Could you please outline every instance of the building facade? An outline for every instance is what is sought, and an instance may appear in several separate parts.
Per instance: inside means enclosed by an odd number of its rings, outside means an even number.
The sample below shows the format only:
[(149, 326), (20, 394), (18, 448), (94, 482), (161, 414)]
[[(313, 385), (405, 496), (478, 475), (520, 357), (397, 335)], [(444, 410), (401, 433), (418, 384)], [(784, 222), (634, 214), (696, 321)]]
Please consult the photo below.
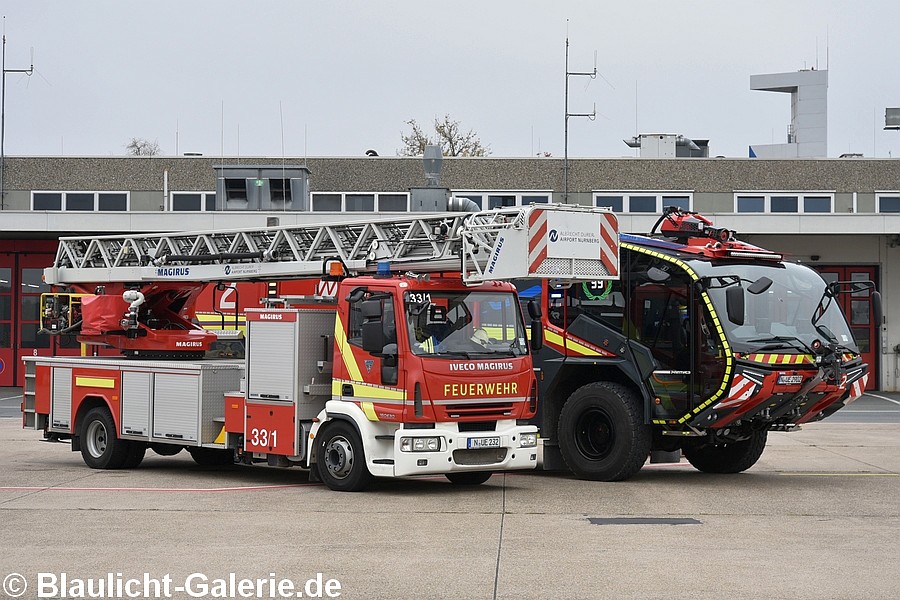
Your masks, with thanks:
[[(621, 232), (648, 233), (666, 205), (699, 212), (739, 234), (740, 238), (813, 266), (828, 280), (874, 280), (884, 296), (884, 320), (876, 324), (869, 296), (841, 298), (858, 343), (875, 371), (869, 388), (890, 391), (900, 390), (900, 327), (892, 323), (900, 320), (900, 159), (698, 159), (674, 158), (568, 159), (568, 178), (563, 160), (555, 158), (445, 158), (440, 184), (486, 209), (537, 202), (563, 202), (610, 207), (618, 214)], [(425, 177), (421, 159), (392, 157), (321, 158), (193, 157), (6, 157), (5, 191), (0, 212), (0, 386), (21, 383), (21, 356), (57, 352), (60, 341), (38, 336), (41, 269), (52, 261), (56, 238), (66, 235), (192, 230), (264, 226), (275, 216), (282, 225), (362, 218), (374, 212), (405, 212), (411, 209), (410, 188), (422, 187)]]

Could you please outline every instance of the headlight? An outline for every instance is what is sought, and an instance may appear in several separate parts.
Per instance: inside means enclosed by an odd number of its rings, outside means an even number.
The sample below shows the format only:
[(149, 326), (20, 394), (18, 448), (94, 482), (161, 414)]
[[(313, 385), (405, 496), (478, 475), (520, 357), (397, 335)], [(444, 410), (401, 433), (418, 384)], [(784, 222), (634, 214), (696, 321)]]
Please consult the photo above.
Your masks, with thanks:
[(440, 450), (440, 437), (401, 437), (400, 442), (400, 450), (403, 452), (434, 452)]
[(525, 433), (519, 435), (519, 447), (525, 448), (534, 447), (537, 445), (537, 433)]

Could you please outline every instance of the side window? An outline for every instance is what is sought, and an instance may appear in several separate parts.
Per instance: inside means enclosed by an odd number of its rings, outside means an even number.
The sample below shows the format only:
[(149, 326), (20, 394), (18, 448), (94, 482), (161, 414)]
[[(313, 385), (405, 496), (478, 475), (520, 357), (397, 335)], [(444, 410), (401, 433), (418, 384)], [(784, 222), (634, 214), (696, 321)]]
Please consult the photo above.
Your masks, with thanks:
[[(386, 344), (392, 344), (397, 343), (396, 322), (394, 307), (393, 298), (386, 296), (382, 296), (382, 319)], [(349, 310), (349, 318), (347, 328), (347, 337), (350, 344), (361, 347), (362, 345), (362, 327), (364, 320), (359, 302), (350, 305)], [(366, 300), (371, 296), (367, 296)]]
[(641, 343), (649, 348), (663, 369), (690, 370), (690, 333), (692, 329), (691, 306), (691, 280), (684, 271), (670, 263), (650, 257), (636, 257), (631, 273), (631, 299), (628, 309), (635, 336)]
[(349, 315), (347, 337), (349, 343), (361, 347), (362, 343), (362, 324), (364, 320), (360, 307), (360, 302), (350, 304), (349, 309)]
[(567, 323), (570, 324), (576, 319), (578, 315), (583, 314), (610, 327), (615, 330), (625, 333), (625, 301), (621, 289), (621, 280), (612, 281), (595, 281), (578, 283), (572, 286), (568, 292)]

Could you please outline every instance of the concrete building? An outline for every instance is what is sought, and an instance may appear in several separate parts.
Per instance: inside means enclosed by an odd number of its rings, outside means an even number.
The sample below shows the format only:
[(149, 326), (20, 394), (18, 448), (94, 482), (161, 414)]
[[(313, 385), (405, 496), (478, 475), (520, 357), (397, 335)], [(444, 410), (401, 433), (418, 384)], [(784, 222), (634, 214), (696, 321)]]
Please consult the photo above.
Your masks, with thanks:
[(827, 156), (827, 97), (828, 71), (811, 69), (788, 73), (764, 74), (751, 76), (750, 83), (751, 90), (778, 92), (790, 94), (791, 119), (787, 134), (787, 142), (780, 144), (753, 144), (750, 148), (750, 158), (819, 158)]
[[(348, 218), (359, 219), (374, 212), (405, 212), (410, 210), (410, 189), (422, 186), (425, 178), (421, 159), (389, 157), (327, 158), (167, 157), (15, 157), (6, 159), (6, 193), (0, 213), (0, 386), (21, 382), (20, 356), (54, 352), (46, 336), (37, 336), (41, 269), (51, 263), (57, 239), (60, 235), (187, 230), (263, 226), (275, 215), (283, 225)], [(618, 213), (621, 232), (649, 232), (664, 206), (675, 205), (702, 213), (745, 239), (816, 267), (827, 279), (872, 279), (884, 293), (885, 323), (874, 323), (870, 297), (842, 298), (855, 335), (875, 374), (869, 381), (872, 389), (900, 390), (900, 243), (900, 159), (780, 159), (628, 158), (622, 159), (569, 159), (569, 201), (580, 204), (608, 206)], [(564, 186), (562, 158), (444, 158), (441, 185), (485, 208), (562, 200)]]

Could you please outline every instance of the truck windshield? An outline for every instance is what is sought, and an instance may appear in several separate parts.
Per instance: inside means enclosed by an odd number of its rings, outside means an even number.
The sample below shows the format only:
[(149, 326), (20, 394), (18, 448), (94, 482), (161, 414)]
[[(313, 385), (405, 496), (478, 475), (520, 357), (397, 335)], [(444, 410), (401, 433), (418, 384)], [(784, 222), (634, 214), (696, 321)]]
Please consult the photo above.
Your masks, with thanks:
[[(802, 265), (789, 263), (778, 265), (722, 265), (712, 266), (708, 264), (696, 266), (699, 274), (712, 277), (713, 285), (708, 291), (730, 343), (736, 351), (765, 351), (777, 349), (807, 351), (815, 339), (828, 343), (836, 343), (854, 352), (858, 351), (847, 322), (836, 301), (825, 296), (826, 284), (818, 273)], [(726, 314), (726, 287), (716, 287), (715, 277), (727, 275), (739, 276), (744, 289), (745, 309), (743, 326), (732, 323)], [(750, 293), (749, 288), (765, 276), (773, 283), (760, 293)], [(821, 331), (817, 331), (816, 326), (830, 333), (832, 338), (827, 340)]]
[(404, 296), (405, 312), (410, 345), (414, 354), (422, 356), (437, 356), (455, 358), (476, 358), (487, 355), (520, 356), (527, 354), (527, 339), (518, 303), (514, 294), (504, 292), (424, 291), (407, 291)]

